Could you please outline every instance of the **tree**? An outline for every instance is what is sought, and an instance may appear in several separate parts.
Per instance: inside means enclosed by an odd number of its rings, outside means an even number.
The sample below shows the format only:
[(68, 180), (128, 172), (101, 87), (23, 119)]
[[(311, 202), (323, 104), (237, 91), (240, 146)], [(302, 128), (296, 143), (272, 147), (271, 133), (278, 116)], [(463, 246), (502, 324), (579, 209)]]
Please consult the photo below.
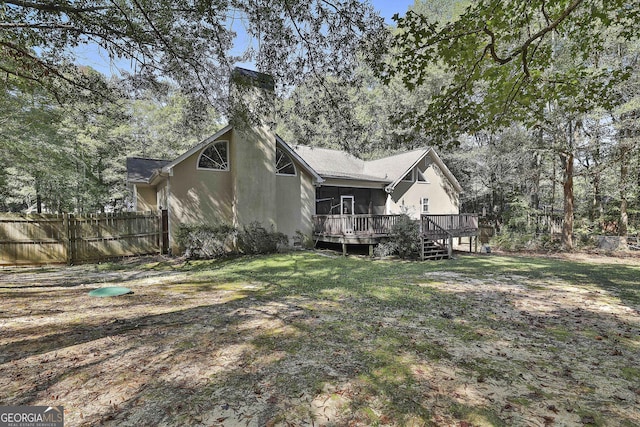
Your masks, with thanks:
[[(560, 0), (552, 2), (537, 0), (525, 2), (510, 0), (479, 0), (457, 19), (443, 25), (432, 21), (430, 16), (410, 10), (404, 18), (396, 17), (399, 30), (394, 37), (390, 60), (378, 67), (381, 76), (388, 81), (398, 74), (409, 88), (422, 85), (429, 76), (429, 66), (440, 63), (451, 76), (451, 81), (426, 109), (413, 112), (413, 124), (445, 140), (461, 133), (500, 127), (515, 120), (537, 121), (546, 103), (559, 99), (575, 99), (576, 108), (586, 111), (595, 105), (609, 107), (616, 103), (611, 90), (613, 84), (630, 77), (629, 66), (617, 63), (615, 67), (603, 66), (598, 60), (608, 39), (635, 39), (640, 29), (640, 11), (631, 0)], [(556, 67), (558, 48), (574, 60), (561, 67)]]
[[(260, 0), (250, 2), (239, 0), (204, 1), (178, 0), (64, 0), (43, 2), (26, 0), (4, 0), (0, 12), (0, 71), (21, 81), (45, 88), (61, 101), (80, 95), (109, 99), (113, 99), (103, 81), (94, 76), (81, 73), (75, 65), (74, 48), (81, 45), (97, 45), (106, 51), (111, 59), (124, 58), (131, 60), (136, 81), (154, 82), (161, 78), (171, 79), (180, 85), (184, 93), (203, 99), (215, 106), (224, 106), (229, 70), (235, 63), (253, 61), (259, 70), (272, 74), (280, 84), (294, 84), (311, 75), (320, 77), (326, 74), (346, 78), (363, 46), (383, 46), (380, 40), (386, 36), (383, 21), (368, 3), (357, 0), (292, 0), (282, 1)], [(247, 43), (238, 50), (237, 32), (247, 35)], [(369, 55), (379, 55), (380, 47), (369, 49)]]
[(421, 86), (428, 77), (427, 68), (437, 62), (450, 74), (451, 80), (426, 108), (414, 111), (409, 116), (415, 126), (425, 130), (443, 141), (449, 141), (458, 134), (498, 129), (519, 121), (529, 128), (548, 127), (549, 122), (557, 122), (559, 110), (568, 121), (553, 128), (551, 135), (564, 172), (563, 182), (565, 214), (562, 244), (568, 249), (572, 249), (573, 211), (573, 175), (575, 151), (576, 124), (582, 114), (600, 108), (611, 109), (619, 100), (611, 88), (631, 76), (631, 68), (623, 62), (603, 65), (599, 59), (606, 53), (606, 41), (610, 39), (636, 39), (640, 25), (640, 11), (630, 0), (561, 0), (553, 2), (534, 0), (525, 3), (511, 0), (480, 0), (464, 12), (458, 19), (441, 26), (422, 14), (411, 11), (403, 18), (397, 18), (399, 30), (394, 39), (393, 56), (378, 71), (388, 81), (399, 74), (408, 88)]

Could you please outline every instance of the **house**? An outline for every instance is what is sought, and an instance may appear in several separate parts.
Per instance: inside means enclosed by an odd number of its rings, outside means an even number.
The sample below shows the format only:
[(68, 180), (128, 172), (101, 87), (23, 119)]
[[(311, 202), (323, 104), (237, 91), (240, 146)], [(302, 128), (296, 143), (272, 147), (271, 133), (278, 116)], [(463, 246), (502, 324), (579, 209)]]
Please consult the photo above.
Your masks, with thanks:
[[(414, 218), (424, 220), (424, 215), (438, 214), (453, 217), (458, 215), (460, 184), (432, 148), (425, 148), (367, 162), (345, 152), (320, 148), (289, 145), (272, 131), (267, 119), (251, 125), (244, 122), (230, 124), (173, 160), (127, 158), (128, 182), (133, 188), (136, 210), (161, 210), (166, 212), (169, 246), (176, 248), (176, 232), (180, 224), (192, 224), (224, 222), (240, 226), (256, 221), (292, 237), (301, 234), (322, 241), (342, 243), (345, 250), (347, 244), (375, 244), (387, 234), (397, 214), (405, 212)], [(236, 69), (237, 73), (251, 84), (260, 96), (268, 95), (272, 88), (268, 83), (268, 76), (248, 70)]]
[(421, 214), (435, 213), (442, 214), (457, 214), (459, 210), (459, 195), (462, 189), (457, 180), (442, 161), (433, 148), (424, 148), (371, 161), (364, 161), (343, 151), (301, 146), (297, 146), (293, 148), (324, 180), (316, 191), (316, 206), (315, 213), (319, 215), (344, 214), (364, 214), (387, 215), (405, 213), (415, 219), (420, 219)]

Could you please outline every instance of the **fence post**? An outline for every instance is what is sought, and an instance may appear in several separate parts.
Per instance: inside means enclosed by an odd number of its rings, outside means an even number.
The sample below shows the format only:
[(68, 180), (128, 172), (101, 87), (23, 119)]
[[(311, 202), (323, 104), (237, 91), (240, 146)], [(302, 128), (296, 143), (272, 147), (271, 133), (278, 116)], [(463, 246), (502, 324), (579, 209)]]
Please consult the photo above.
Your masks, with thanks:
[(63, 213), (63, 236), (62, 243), (65, 249), (65, 253), (66, 261), (67, 265), (71, 265), (73, 261), (72, 246), (71, 238), (70, 233), (70, 215), (67, 213)]
[(159, 255), (163, 255), (164, 253), (163, 224), (162, 211), (163, 210), (159, 209), (156, 216), (157, 218), (158, 243), (159, 249)]

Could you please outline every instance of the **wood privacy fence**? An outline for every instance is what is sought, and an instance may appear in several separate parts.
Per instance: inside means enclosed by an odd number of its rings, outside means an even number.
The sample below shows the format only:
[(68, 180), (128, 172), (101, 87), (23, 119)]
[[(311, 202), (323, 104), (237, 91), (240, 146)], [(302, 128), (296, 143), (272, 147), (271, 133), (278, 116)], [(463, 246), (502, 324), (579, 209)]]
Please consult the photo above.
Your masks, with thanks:
[(0, 213), (0, 265), (64, 263), (76, 263), (96, 261), (115, 257), (161, 253), (162, 237), (161, 219), (157, 212), (136, 213), (100, 214), (87, 216), (68, 214), (57, 215), (37, 214), (10, 214)]

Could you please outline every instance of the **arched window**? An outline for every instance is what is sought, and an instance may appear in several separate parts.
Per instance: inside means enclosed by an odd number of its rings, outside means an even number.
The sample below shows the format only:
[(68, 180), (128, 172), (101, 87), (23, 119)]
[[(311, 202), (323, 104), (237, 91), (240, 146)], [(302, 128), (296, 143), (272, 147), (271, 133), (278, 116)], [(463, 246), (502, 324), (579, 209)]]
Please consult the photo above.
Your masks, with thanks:
[(223, 170), (229, 170), (228, 147), (228, 141), (218, 141), (205, 148), (201, 153), (198, 162), (198, 169)]
[(295, 175), (296, 173), (295, 167), (292, 160), (285, 151), (280, 148), (281, 147), (276, 147), (276, 173), (283, 175)]

